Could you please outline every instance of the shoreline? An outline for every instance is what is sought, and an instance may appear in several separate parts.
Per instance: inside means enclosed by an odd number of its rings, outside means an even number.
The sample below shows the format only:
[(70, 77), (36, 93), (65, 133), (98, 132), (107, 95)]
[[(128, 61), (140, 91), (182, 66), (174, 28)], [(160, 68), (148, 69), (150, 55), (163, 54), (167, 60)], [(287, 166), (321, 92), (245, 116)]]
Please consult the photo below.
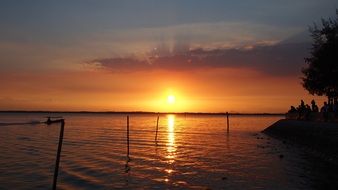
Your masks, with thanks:
[(330, 163), (338, 166), (338, 124), (334, 123), (314, 121), (308, 121), (289, 119), (281, 119), (273, 124), (262, 131), (265, 134), (278, 139), (283, 140), (283, 143), (288, 142), (303, 146), (315, 152), (317, 156)]

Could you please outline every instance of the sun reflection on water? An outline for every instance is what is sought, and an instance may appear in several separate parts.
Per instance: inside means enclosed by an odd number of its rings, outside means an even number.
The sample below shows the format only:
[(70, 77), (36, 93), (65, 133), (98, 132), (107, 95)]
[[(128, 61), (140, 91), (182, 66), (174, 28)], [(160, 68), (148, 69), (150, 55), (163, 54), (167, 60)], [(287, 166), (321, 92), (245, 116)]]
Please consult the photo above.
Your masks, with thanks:
[(168, 133), (166, 146), (167, 148), (167, 153), (166, 158), (168, 159), (168, 163), (172, 164), (175, 160), (176, 149), (175, 144), (175, 115), (169, 115), (167, 116), (168, 126), (167, 131)]

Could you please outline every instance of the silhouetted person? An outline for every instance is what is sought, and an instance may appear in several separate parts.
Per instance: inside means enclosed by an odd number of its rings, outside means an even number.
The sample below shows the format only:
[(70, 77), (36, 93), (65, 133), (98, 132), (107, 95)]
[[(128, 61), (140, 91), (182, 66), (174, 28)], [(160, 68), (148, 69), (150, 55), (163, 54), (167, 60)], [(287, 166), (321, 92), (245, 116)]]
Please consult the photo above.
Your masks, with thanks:
[(327, 103), (328, 102), (324, 102), (324, 104), (320, 111), (324, 113), (324, 112), (328, 112), (328, 107), (329, 107)]
[(319, 110), (319, 109), (314, 100), (312, 100), (311, 103), (312, 112), (318, 112)]
[(303, 119), (309, 120), (311, 111), (312, 111), (310, 106), (307, 104), (305, 106), (304, 116), (305, 118)]
[(338, 101), (335, 101), (334, 105), (333, 106), (333, 112), (335, 112), (337, 116), (338, 110)]
[(338, 102), (336, 97), (334, 100), (334, 104), (332, 106), (332, 110), (334, 114), (334, 116), (335, 120), (338, 116)]
[(301, 100), (300, 108), (301, 106), (301, 108), (305, 108), (305, 104), (303, 100)]
[(47, 119), (46, 124), (49, 125), (52, 123), (51, 117), (47, 117)]
[(303, 100), (301, 100), (301, 102), (297, 109), (298, 113), (299, 113), (298, 118), (298, 119), (302, 119), (302, 117), (306, 109), (305, 104)]
[(334, 102), (333, 98), (329, 98), (328, 107), (328, 112), (333, 112), (333, 108)]
[(328, 114), (329, 108), (329, 104), (328, 106), (327, 102), (324, 102), (324, 104), (322, 108), (321, 109), (322, 114), (323, 112), (324, 121), (328, 121), (328, 117), (329, 115), (328, 116), (329, 112)]
[(293, 106), (291, 106), (289, 111), (287, 112), (292, 113), (296, 113), (297, 111), (297, 109)]

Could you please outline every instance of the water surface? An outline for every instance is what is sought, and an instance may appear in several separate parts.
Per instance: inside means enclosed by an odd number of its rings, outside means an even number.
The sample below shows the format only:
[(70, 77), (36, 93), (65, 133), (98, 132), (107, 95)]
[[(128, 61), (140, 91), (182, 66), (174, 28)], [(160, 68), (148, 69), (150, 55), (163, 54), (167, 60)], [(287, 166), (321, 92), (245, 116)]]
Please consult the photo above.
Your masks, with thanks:
[[(156, 115), (130, 114), (130, 161), (127, 163), (126, 130), (126, 115), (120, 114), (63, 114), (66, 123), (58, 183), (58, 189), (229, 189), (315, 189), (326, 183), (321, 172), (325, 167), (313, 167), (314, 161), (308, 151), (291, 144), (279, 141), (259, 133), (263, 129), (283, 117), (275, 116), (230, 116), (230, 133), (226, 129), (226, 120), (225, 116), (187, 115), (161, 115), (159, 119), (158, 141), (155, 142)], [(33, 125), (20, 125), (0, 126), (0, 189), (51, 189), (59, 131), (59, 124), (48, 126), (41, 124)], [(46, 114), (10, 113), (0, 113), (0, 123), (13, 122), (28, 122), (42, 120)]]

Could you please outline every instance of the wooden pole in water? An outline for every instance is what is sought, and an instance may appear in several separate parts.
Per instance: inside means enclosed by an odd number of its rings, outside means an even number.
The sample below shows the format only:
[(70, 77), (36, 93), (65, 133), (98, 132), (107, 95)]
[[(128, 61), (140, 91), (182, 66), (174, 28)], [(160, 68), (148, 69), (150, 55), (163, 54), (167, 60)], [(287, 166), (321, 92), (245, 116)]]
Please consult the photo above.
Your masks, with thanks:
[(54, 171), (53, 186), (53, 190), (56, 190), (57, 181), (59, 165), (60, 161), (61, 152), (63, 139), (64, 131), (64, 127), (65, 123), (63, 118), (61, 121), (61, 127), (60, 131), (58, 147), (57, 152), (55, 167)]
[(230, 113), (226, 112), (227, 122), (227, 131), (229, 134), (229, 114)]
[(157, 117), (156, 131), (155, 139), (156, 145), (157, 143), (158, 129), (159, 117), (159, 113)]
[(127, 156), (129, 160), (129, 114), (127, 117)]

